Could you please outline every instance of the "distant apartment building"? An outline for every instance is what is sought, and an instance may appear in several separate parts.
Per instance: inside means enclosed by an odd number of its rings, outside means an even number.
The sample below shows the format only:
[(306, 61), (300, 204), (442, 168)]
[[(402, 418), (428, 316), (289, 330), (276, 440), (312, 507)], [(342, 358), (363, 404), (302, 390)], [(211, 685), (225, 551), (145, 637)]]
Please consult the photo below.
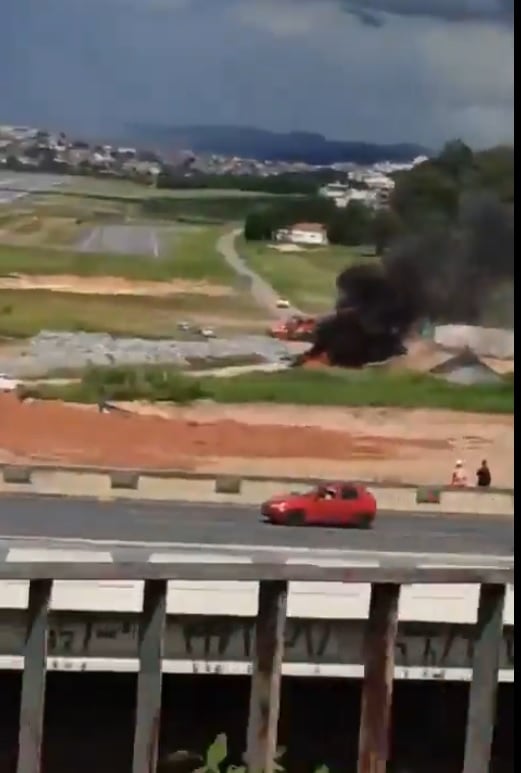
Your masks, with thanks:
[(412, 161), (402, 163), (385, 161), (374, 164), (373, 167), (374, 171), (382, 173), (386, 175), (391, 174), (394, 172), (411, 170), (412, 168), (429, 160), (426, 155), (416, 156)]
[(5, 125), (0, 125), (0, 135), (2, 138), (9, 139), (13, 141), (22, 141), (35, 138), (38, 132), (38, 130), (32, 127)]
[(336, 183), (322, 187), (319, 192), (322, 196), (332, 199), (337, 207), (343, 208), (347, 206), (350, 202), (357, 201), (369, 207), (376, 209), (384, 207), (388, 204), (389, 196), (392, 189), (388, 187), (378, 188), (352, 188), (344, 184)]
[(342, 183), (331, 183), (324, 186), (319, 189), (319, 194), (324, 197), (334, 200), (339, 207), (345, 205), (336, 202), (343, 202), (349, 192), (349, 186)]
[(295, 224), (287, 228), (278, 229), (275, 233), (275, 241), (289, 243), (297, 245), (316, 246), (324, 246), (328, 244), (326, 228), (321, 223), (303, 223)]
[(350, 172), (348, 175), (348, 179), (352, 182), (362, 184), (368, 188), (374, 190), (392, 190), (395, 184), (393, 179), (386, 175), (371, 169), (361, 169), (359, 170)]

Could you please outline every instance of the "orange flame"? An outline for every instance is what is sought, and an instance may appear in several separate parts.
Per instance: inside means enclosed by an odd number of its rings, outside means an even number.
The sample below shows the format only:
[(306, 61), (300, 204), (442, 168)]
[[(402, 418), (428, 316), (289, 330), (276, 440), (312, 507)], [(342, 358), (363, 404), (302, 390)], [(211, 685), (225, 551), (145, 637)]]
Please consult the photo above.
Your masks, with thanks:
[(325, 352), (313, 358), (304, 359), (303, 365), (304, 367), (313, 368), (330, 367), (331, 363), (326, 353)]

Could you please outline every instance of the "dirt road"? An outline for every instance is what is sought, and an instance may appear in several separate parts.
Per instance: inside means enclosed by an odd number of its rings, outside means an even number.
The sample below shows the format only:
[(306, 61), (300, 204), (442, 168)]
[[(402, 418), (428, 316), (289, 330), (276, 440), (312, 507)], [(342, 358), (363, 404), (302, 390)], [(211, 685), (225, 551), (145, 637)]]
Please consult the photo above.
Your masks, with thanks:
[(485, 456), (490, 461), (495, 485), (512, 487), (514, 479), (513, 450), (513, 417), (493, 416), (424, 410), (301, 408), (286, 406), (225, 406), (205, 404), (188, 407), (127, 406), (133, 413), (98, 414), (96, 408), (39, 402), (20, 404), (13, 396), (0, 396), (0, 462), (31, 461), (186, 469), (213, 472), (238, 472), (246, 474), (338, 477), (410, 482), (447, 483), (456, 456), (464, 459), (471, 475)]

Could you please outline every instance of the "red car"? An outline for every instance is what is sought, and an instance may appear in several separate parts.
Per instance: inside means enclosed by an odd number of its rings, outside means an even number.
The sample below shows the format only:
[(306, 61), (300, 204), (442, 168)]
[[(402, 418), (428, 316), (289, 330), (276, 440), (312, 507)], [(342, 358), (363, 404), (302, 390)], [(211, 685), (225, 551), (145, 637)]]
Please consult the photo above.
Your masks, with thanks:
[(374, 496), (362, 485), (353, 483), (337, 483), (323, 484), (303, 493), (296, 492), (275, 496), (263, 503), (261, 512), (265, 519), (271, 523), (281, 525), (323, 525), (370, 528), (376, 516), (377, 506)]

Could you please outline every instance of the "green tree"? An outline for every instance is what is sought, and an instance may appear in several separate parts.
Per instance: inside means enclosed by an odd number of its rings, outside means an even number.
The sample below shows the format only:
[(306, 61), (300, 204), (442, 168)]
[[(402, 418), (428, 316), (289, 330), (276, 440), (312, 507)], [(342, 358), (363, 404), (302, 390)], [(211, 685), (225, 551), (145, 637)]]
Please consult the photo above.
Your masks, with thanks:
[(272, 237), (272, 233), (275, 229), (275, 225), (273, 215), (269, 211), (262, 210), (249, 213), (246, 218), (244, 228), (244, 236), (246, 240), (270, 240)]
[(407, 226), (415, 228), (421, 228), (435, 220), (453, 221), (457, 215), (460, 190), (456, 181), (434, 162), (426, 162), (401, 175), (397, 179), (390, 203), (392, 208)]
[(357, 201), (350, 201), (345, 209), (336, 209), (331, 218), (328, 224), (328, 238), (331, 243), (352, 246), (360, 245), (371, 241), (372, 237), (372, 225), (374, 217), (372, 210), (361, 202)]
[(514, 203), (514, 148), (509, 146), (499, 146), (478, 153), (475, 157), (476, 183), (481, 189), (492, 191), (504, 202)]
[(377, 211), (374, 217), (372, 227), (376, 255), (382, 255), (386, 248), (399, 236), (404, 233), (404, 226), (398, 214), (390, 209), (384, 209)]
[(474, 166), (474, 154), (470, 147), (461, 140), (457, 139), (446, 143), (436, 160), (437, 166), (454, 180), (460, 184), (471, 174)]
[(278, 199), (270, 205), (250, 212), (245, 219), (244, 235), (247, 240), (266, 240), (272, 238), (273, 232), (280, 228), (287, 227), (303, 221), (320, 223), (326, 225), (330, 222), (335, 211), (335, 204), (328, 199), (316, 196), (309, 197)]

